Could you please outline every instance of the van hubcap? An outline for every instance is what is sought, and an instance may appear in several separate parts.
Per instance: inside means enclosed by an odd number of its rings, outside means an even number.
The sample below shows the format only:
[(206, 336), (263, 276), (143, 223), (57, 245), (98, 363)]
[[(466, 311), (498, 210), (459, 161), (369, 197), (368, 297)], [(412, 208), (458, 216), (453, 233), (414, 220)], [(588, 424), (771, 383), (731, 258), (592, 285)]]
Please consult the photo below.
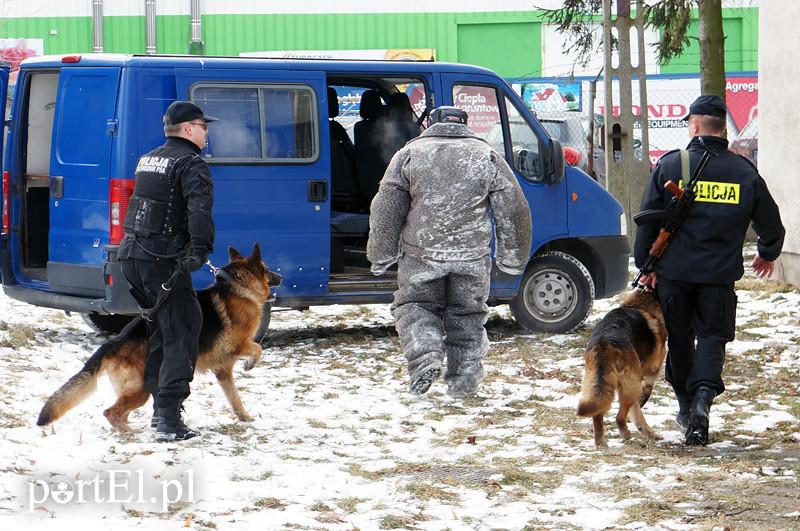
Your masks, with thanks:
[(524, 299), (526, 307), (531, 313), (544, 322), (555, 322), (561, 320), (575, 309), (577, 302), (576, 295), (576, 287), (572, 279), (561, 271), (556, 269), (544, 269), (531, 277), (526, 285)]

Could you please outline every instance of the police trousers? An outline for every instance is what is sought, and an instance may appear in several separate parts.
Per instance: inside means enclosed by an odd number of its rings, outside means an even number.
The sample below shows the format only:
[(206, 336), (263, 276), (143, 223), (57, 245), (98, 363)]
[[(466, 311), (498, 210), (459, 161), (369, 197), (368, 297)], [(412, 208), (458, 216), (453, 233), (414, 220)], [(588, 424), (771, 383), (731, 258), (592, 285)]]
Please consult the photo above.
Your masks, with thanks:
[(697, 284), (658, 278), (657, 291), (665, 319), (668, 333), (668, 352), (665, 371), (666, 379), (673, 387), (677, 396), (692, 397), (700, 386), (711, 387), (719, 396), (725, 389), (722, 377), (726, 344), (734, 339), (737, 300), (733, 284)]
[[(154, 397), (156, 408), (171, 408), (181, 403), (189, 395), (199, 349), (199, 336), (202, 324), (202, 312), (196, 294), (193, 288), (190, 274), (184, 271), (177, 276), (172, 289), (165, 301), (150, 318), (148, 324), (148, 352), (144, 375), (144, 386)], [(176, 264), (171, 261), (154, 262), (134, 259), (120, 261), (122, 271), (129, 283), (136, 299), (152, 308), (162, 289), (162, 285), (173, 273)]]

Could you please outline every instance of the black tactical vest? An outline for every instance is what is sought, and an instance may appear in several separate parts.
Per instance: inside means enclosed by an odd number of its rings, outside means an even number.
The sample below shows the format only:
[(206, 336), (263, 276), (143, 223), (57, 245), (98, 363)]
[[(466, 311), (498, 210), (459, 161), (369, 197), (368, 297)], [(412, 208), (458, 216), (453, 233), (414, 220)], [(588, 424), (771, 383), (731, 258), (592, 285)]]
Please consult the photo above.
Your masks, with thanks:
[(139, 159), (135, 173), (136, 177), (134, 192), (129, 201), (128, 209), (124, 224), (125, 234), (140, 238), (148, 238), (160, 236), (170, 237), (180, 233), (186, 235), (186, 207), (181, 193), (176, 192), (177, 169), (180, 165), (196, 155), (183, 153), (179, 156), (171, 156), (168, 148), (162, 146)]

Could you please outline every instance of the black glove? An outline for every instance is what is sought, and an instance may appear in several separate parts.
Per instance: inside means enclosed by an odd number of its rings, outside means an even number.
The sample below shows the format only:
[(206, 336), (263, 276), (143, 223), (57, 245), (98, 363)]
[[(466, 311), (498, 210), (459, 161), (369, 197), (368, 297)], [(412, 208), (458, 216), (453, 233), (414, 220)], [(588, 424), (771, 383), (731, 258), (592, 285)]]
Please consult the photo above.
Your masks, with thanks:
[(183, 258), (180, 263), (181, 267), (186, 271), (191, 273), (199, 269), (203, 266), (205, 262), (202, 258), (195, 256), (190, 255)]

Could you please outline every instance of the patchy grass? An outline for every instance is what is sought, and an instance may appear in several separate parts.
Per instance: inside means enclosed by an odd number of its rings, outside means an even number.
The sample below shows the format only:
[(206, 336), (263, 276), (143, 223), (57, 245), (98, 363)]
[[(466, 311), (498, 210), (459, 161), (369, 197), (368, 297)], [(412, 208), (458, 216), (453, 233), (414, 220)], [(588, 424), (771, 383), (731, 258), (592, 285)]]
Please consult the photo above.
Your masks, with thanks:
[(435, 500), (440, 501), (446, 504), (455, 505), (460, 501), (460, 497), (456, 494), (435, 486), (424, 483), (415, 483), (404, 486), (404, 489), (410, 494), (413, 499), (420, 500)]
[(17, 350), (30, 347), (34, 342), (37, 332), (33, 327), (21, 324), (12, 324), (2, 323), (5, 325), (4, 330), (6, 332), (6, 336), (4, 339), (0, 339), (0, 347), (13, 348), (11, 349)]
[(263, 498), (259, 498), (254, 502), (255, 507), (259, 509), (280, 510), (284, 510), (288, 505), (278, 498), (272, 497), (265, 497)]
[(735, 290), (752, 291), (759, 293), (761, 298), (778, 293), (798, 293), (798, 288), (788, 284), (779, 281), (759, 279), (755, 277), (747, 276), (735, 282)]
[(401, 515), (390, 515), (392, 514), (382, 517), (379, 523), (379, 529), (383, 530), (394, 529), (416, 529), (418, 528), (414, 525), (416, 521), (414, 517)]
[(353, 514), (357, 512), (359, 504), (364, 503), (369, 500), (365, 498), (353, 497), (346, 497), (344, 498), (340, 498), (335, 500), (337, 507), (346, 513)]

